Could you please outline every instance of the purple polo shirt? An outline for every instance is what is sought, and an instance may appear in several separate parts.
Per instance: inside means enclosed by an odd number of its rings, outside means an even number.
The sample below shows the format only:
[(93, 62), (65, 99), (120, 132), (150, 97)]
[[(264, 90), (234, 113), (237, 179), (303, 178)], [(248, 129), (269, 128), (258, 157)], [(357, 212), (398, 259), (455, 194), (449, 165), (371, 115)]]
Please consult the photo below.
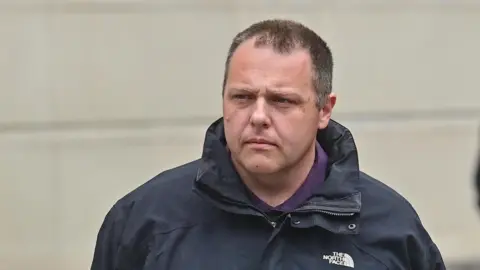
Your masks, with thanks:
[(260, 209), (266, 212), (275, 211), (285, 212), (289, 212), (294, 210), (310, 198), (314, 189), (314, 187), (320, 185), (324, 181), (327, 168), (328, 156), (319, 144), (317, 142), (316, 147), (316, 155), (314, 163), (305, 181), (294, 194), (293, 196), (283, 203), (277, 207), (273, 207), (267, 204), (250, 192), (252, 199), (253, 203)]

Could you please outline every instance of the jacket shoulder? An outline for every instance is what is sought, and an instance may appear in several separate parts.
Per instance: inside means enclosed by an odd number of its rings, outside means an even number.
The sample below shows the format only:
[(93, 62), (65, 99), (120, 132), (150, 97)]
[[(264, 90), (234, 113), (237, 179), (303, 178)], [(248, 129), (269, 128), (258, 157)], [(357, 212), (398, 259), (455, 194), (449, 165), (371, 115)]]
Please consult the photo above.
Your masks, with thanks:
[(403, 196), (392, 188), (367, 174), (362, 172), (360, 178), (360, 188), (362, 196), (361, 225), (361, 231), (358, 238), (359, 246), (363, 247), (364, 251), (384, 262), (395, 262), (399, 265), (403, 265), (410, 269), (444, 269), (443, 262), (440, 252), (422, 223), (418, 214), (410, 202)]
[(364, 172), (360, 172), (360, 187), (362, 195), (362, 209), (364, 206), (366, 211), (371, 211), (376, 212), (375, 209), (380, 212), (387, 211), (395, 211), (397, 215), (406, 218), (418, 218), (418, 215), (411, 203), (406, 198), (393, 188)]
[(199, 159), (164, 171), (149, 180), (128, 193), (118, 200), (115, 204), (115, 206), (129, 205), (133, 202), (137, 202), (145, 200), (149, 201), (149, 203), (153, 203), (158, 200), (164, 201), (173, 195), (179, 196), (186, 191), (190, 191), (198, 169)]
[(161, 225), (158, 230), (168, 230), (174, 227), (184, 226), (189, 220), (187, 211), (191, 205), (198, 204), (199, 198), (193, 194), (192, 190), (200, 160), (196, 160), (162, 172), (157, 175), (128, 193), (115, 202), (107, 214), (106, 219), (110, 219), (123, 226), (125, 230), (130, 231), (135, 230), (152, 220), (156, 220), (157, 225)]

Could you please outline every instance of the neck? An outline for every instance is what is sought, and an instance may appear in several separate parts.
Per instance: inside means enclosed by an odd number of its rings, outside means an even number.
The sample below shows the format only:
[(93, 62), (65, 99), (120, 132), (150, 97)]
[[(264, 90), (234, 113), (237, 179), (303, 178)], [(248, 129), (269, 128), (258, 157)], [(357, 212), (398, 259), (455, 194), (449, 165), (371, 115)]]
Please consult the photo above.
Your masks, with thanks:
[(257, 174), (249, 172), (234, 160), (233, 162), (242, 180), (252, 193), (264, 202), (273, 207), (275, 207), (281, 204), (293, 196), (306, 179), (313, 165), (315, 158), (315, 143), (308, 150), (302, 158), (293, 165), (271, 174)]

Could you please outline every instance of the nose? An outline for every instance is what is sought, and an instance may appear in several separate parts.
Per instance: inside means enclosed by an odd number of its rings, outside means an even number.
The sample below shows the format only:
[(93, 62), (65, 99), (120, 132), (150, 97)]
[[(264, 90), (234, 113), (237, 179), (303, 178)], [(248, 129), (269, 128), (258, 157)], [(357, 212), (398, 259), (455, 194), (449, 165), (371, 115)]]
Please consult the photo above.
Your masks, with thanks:
[(254, 105), (253, 111), (251, 115), (251, 123), (254, 127), (259, 128), (265, 128), (269, 126), (270, 126), (270, 120), (268, 112), (268, 106), (263, 97), (259, 97), (256, 101)]

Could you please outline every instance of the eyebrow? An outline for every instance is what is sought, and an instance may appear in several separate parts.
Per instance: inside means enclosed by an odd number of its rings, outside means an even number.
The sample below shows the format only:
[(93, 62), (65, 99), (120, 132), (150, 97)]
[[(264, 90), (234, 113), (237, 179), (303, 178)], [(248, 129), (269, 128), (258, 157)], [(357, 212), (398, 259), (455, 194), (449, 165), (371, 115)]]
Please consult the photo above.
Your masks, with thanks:
[(239, 92), (244, 92), (257, 93), (260, 91), (257, 89), (245, 87), (231, 87), (227, 89), (230, 89), (228, 90)]
[(301, 100), (305, 100), (304, 99), (300, 94), (293, 92), (285, 92), (280, 90), (274, 89), (267, 89), (267, 95), (271, 95), (285, 97), (297, 99)]
[[(301, 95), (297, 93), (290, 91), (285, 92), (285, 91), (274, 89), (269, 88), (268, 90), (267, 88), (267, 95), (271, 95), (288, 97), (300, 99), (303, 99)], [(242, 87), (232, 87), (228, 90), (239, 92), (246, 92), (253, 93), (255, 94), (259, 92), (259, 89), (254, 88)]]

